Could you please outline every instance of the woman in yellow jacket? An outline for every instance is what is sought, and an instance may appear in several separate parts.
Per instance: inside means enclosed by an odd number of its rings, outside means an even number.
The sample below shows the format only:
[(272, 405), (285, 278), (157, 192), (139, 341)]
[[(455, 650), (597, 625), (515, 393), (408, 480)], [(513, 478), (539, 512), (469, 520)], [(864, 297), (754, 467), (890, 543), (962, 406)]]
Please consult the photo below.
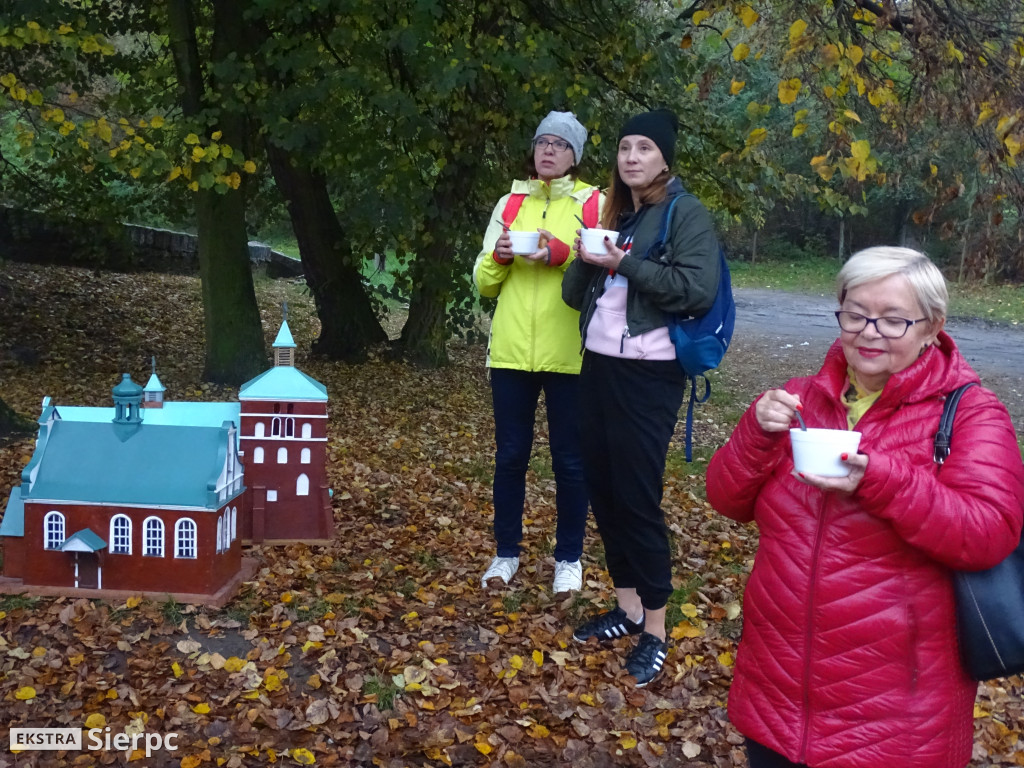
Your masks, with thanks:
[[(553, 593), (579, 590), (582, 582), (581, 556), (588, 505), (583, 476), (579, 438), (578, 383), (581, 360), (579, 313), (566, 305), (561, 298), (562, 275), (572, 258), (571, 245), (580, 219), (596, 227), (603, 199), (598, 189), (577, 179), (577, 169), (588, 133), (571, 112), (550, 112), (540, 124), (533, 139), (531, 179), (514, 181), (511, 190), (495, 206), (474, 271), (474, 282), (482, 296), (499, 298), (492, 322), (488, 353), (496, 436), (496, 467), (493, 487), (496, 554), (481, 581), (485, 588), (493, 578), (507, 584), (518, 569), (525, 497), (525, 477), (532, 448), (535, 418), (540, 392), (544, 392), (548, 417), (549, 443), (556, 483), (557, 518)], [(516, 256), (508, 230), (541, 233), (536, 251)]]

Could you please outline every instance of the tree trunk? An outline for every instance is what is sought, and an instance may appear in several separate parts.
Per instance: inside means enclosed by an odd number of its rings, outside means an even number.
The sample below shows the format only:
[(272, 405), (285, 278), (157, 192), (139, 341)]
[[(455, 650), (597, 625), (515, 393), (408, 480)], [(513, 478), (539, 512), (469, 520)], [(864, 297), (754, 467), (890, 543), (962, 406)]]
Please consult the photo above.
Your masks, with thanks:
[(845, 256), (845, 218), (841, 217), (839, 224), (839, 235), (838, 254), (841, 261)]
[(757, 253), (758, 237), (760, 229), (754, 231), (752, 239), (751, 250), (751, 264), (756, 263)]
[[(204, 309), (206, 343), (205, 378), (215, 382), (239, 384), (265, 370), (268, 363), (249, 262), (244, 193), (241, 189), (221, 193), (209, 188), (196, 194), (200, 271)], [(168, 6), (172, 50), (182, 94), (183, 111), (187, 117), (197, 116), (204, 106), (203, 74), (196, 41), (193, 9), (189, 0), (170, 0)], [(244, 27), (239, 22), (245, 4), (239, 0), (215, 0), (214, 5), (214, 25), (211, 59), (215, 62), (245, 51)], [(222, 142), (233, 147), (243, 147), (248, 133), (244, 115), (221, 107), (219, 118)], [(214, 80), (213, 89), (220, 104), (230, 103), (235, 98), (230, 83)]]
[(23, 417), (16, 412), (0, 398), (0, 443), (8, 438), (31, 434), (36, 426), (31, 421)]
[(329, 196), (325, 176), (311, 170), (292, 154), (268, 141), (267, 152), (277, 186), (286, 200), (292, 227), (296, 237), (307, 284), (313, 296), (321, 326), (320, 336), (313, 344), (313, 351), (332, 359), (351, 360), (363, 359), (369, 346), (387, 340), (387, 336), (376, 315), (363, 286), (362, 277), (357, 267), (359, 259), (355, 258), (339, 223)]

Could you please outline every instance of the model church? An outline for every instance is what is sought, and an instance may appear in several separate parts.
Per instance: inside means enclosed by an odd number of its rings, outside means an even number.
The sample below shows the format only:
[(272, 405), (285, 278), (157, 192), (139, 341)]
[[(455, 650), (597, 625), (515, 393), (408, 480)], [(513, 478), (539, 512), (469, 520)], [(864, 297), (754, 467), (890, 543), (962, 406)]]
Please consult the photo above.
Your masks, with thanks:
[(274, 344), (274, 367), (240, 387), (238, 403), (168, 402), (155, 366), (145, 388), (125, 374), (112, 391), (113, 407), (62, 406), (44, 398), (35, 450), (21, 477), (21, 484), (11, 489), (0, 526), (3, 567), (0, 591), (101, 596), (148, 594), (163, 600), (170, 594), (181, 602), (226, 603), (245, 577), (241, 543), (324, 542), (333, 536), (333, 517), (326, 471), (327, 388), (294, 367), (295, 344), (285, 318)]

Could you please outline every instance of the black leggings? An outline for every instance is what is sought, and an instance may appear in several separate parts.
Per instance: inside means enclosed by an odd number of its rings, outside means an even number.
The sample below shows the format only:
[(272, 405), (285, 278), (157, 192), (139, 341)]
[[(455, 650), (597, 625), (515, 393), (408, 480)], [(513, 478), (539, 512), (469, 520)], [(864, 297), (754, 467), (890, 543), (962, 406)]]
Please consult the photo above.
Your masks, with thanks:
[(746, 738), (746, 747), (749, 764), (749, 768), (809, 768), (804, 764), (791, 762), (780, 754), (751, 739)]

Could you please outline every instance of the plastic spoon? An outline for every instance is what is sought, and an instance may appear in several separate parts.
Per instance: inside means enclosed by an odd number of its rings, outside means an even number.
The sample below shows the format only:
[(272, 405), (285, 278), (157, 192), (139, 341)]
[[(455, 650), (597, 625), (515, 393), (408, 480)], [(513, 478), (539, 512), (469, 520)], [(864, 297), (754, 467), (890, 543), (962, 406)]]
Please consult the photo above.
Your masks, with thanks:
[(800, 427), (801, 431), (807, 431), (807, 427), (802, 416), (802, 412), (803, 408), (802, 404), (798, 404), (795, 409), (795, 415)]
[(588, 229), (587, 225), (585, 223), (582, 218), (578, 215), (575, 216), (580, 223), (583, 229)]

